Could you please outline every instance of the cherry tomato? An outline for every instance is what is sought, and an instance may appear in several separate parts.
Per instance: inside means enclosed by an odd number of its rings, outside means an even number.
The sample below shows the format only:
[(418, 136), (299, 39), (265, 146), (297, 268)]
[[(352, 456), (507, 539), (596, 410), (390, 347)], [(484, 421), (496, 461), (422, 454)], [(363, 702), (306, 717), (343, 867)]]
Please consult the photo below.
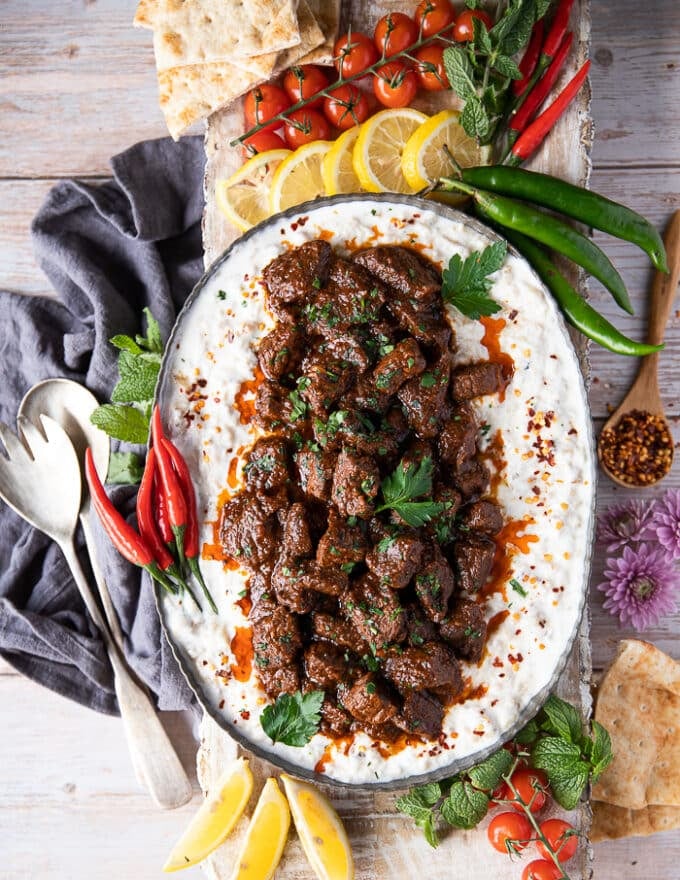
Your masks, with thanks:
[[(291, 102), (296, 103), (302, 99), (308, 99), (323, 89), (328, 85), (328, 79), (323, 69), (315, 65), (304, 65), (291, 67), (284, 76), (283, 87)], [(319, 96), (317, 100), (311, 102), (306, 106), (319, 109), (323, 102), (323, 96)]]
[(387, 58), (402, 51), (417, 41), (418, 37), (418, 28), (414, 20), (404, 13), (392, 12), (380, 19), (376, 26), (374, 34), (374, 41), (379, 53)]
[[(540, 824), (540, 829), (560, 862), (565, 862), (572, 858), (578, 848), (578, 835), (574, 828), (566, 821), (556, 818), (550, 818)], [(543, 858), (550, 860), (550, 856), (542, 841), (537, 841), (537, 847)]]
[(386, 64), (378, 70), (374, 76), (373, 83), (374, 93), (381, 104), (386, 107), (395, 108), (408, 106), (412, 101), (417, 91), (417, 80), (415, 72), (399, 61), (394, 61)]
[(508, 854), (510, 852), (523, 850), (532, 836), (532, 827), (526, 817), (513, 811), (499, 813), (491, 821), (487, 829), (488, 839), (494, 849), (502, 853)]
[(429, 37), (444, 30), (455, 21), (456, 13), (449, 0), (422, 0), (415, 12), (415, 20), (423, 37)]
[(286, 144), (282, 138), (274, 132), (269, 130), (262, 130), (242, 141), (243, 153), (248, 157), (259, 153), (277, 149), (286, 149)]
[(346, 78), (359, 74), (378, 60), (378, 53), (371, 38), (362, 32), (351, 31), (337, 40), (334, 47), (334, 64), (338, 72)]
[(430, 45), (419, 50), (415, 55), (418, 62), (416, 70), (419, 85), (426, 90), (433, 91), (443, 90), (450, 87), (443, 60), (444, 46)]
[(476, 18), (484, 23), (489, 30), (494, 24), (490, 16), (485, 12), (481, 10), (474, 10), (466, 9), (457, 16), (453, 32), (454, 39), (459, 42), (467, 42), (473, 39), (474, 35), (474, 30), (473, 19)]
[(368, 117), (370, 110), (368, 100), (365, 94), (354, 85), (350, 84), (336, 88), (324, 102), (324, 113), (329, 122), (340, 130), (346, 130), (363, 121)]
[(327, 140), (331, 138), (331, 127), (325, 116), (319, 111), (305, 107), (291, 113), (284, 122), (284, 135), (287, 146), (293, 150), (303, 145), (316, 140)]
[[(247, 93), (244, 103), (245, 126), (249, 129), (260, 123), (266, 122), (292, 105), (284, 90), (274, 84), (266, 83), (253, 89)], [(276, 121), (262, 129), (270, 131), (277, 128), (283, 123)]]
[(521, 880), (558, 880), (562, 877), (562, 873), (558, 867), (551, 861), (538, 859), (527, 864), (522, 873)]
[[(540, 770), (521, 767), (513, 773), (511, 780), (521, 799), (527, 806), (531, 801), (531, 813), (538, 813), (545, 804), (547, 797), (546, 790), (548, 786), (547, 776)], [(514, 800), (515, 796), (507, 785), (504, 796), (507, 800)], [(522, 807), (518, 801), (510, 806), (521, 813)]]

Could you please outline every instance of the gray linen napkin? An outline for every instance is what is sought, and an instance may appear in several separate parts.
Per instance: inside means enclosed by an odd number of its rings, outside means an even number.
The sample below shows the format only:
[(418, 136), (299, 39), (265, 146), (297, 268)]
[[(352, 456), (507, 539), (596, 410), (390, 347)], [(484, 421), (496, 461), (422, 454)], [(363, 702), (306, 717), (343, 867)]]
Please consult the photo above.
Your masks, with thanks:
[[(202, 137), (192, 137), (174, 143), (168, 138), (139, 143), (111, 160), (113, 180), (97, 185), (65, 180), (52, 188), (31, 227), (36, 258), (56, 291), (56, 301), (0, 291), (0, 420), (13, 427), (22, 396), (34, 382), (50, 377), (67, 377), (85, 384), (101, 400), (108, 400), (117, 376), (115, 351), (107, 342), (115, 333), (141, 333), (142, 308), (149, 305), (167, 338), (178, 310), (202, 272), (201, 218), (203, 206), (204, 151)], [(0, 654), (18, 671), (59, 693), (101, 712), (118, 713), (110, 668), (102, 640), (87, 613), (58, 547), (25, 523), (0, 501)], [(102, 537), (100, 557), (125, 636), (125, 652), (132, 667), (157, 696), (160, 709), (174, 710), (189, 707), (193, 697), (162, 634), (147, 576), (126, 563)], [(118, 486), (111, 495), (121, 511), (133, 513), (135, 490)]]

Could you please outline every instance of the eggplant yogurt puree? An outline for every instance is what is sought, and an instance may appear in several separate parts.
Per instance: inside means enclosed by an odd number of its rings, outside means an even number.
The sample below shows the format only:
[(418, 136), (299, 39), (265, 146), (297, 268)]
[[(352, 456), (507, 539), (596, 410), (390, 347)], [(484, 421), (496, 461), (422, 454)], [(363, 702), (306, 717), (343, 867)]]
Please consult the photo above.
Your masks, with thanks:
[[(184, 321), (183, 334), (169, 358), (162, 406), (173, 438), (190, 461), (205, 517), (203, 567), (221, 613), (213, 618), (163, 599), (163, 614), (173, 643), (213, 712), (263, 750), (339, 781), (366, 783), (417, 776), (487, 749), (508, 733), (528, 704), (548, 687), (579, 621), (591, 523), (592, 459), (578, 368), (554, 310), (524, 262), (508, 255), (491, 293), (504, 309), (484, 326), (441, 304), (441, 268), (454, 252), (464, 256), (489, 244), (481, 232), (405, 205), (369, 204), (370, 225), (343, 229), (333, 208), (313, 209), (304, 221), (273, 230), (257, 252), (245, 242), (213, 276)], [(259, 714), (281, 691), (324, 690), (321, 731), (302, 749), (271, 743), (260, 727)], [(399, 474), (425, 480), (412, 501), (430, 506), (427, 521), (409, 521), (409, 510), (386, 504), (385, 483)]]

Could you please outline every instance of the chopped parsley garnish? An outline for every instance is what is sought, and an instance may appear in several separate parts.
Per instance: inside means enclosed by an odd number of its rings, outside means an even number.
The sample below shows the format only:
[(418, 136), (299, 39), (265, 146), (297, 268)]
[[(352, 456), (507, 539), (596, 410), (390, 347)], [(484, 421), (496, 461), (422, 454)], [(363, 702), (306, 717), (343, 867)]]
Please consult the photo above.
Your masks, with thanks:
[(527, 597), (528, 593), (527, 592), (519, 581), (513, 578), (509, 582), (512, 589), (522, 597)]

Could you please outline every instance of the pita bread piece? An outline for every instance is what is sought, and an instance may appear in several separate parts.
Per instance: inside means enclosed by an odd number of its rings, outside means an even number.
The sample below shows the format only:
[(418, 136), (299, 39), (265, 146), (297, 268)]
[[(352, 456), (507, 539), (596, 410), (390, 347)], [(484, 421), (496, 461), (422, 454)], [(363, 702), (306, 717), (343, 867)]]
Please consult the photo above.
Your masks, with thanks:
[(338, 37), (340, 20), (341, 0), (308, 0), (311, 11), (323, 33), (323, 42), (297, 60), (297, 64), (332, 64), (334, 46)]
[(604, 840), (615, 839), (631, 836), (648, 836), (657, 832), (671, 830), (680, 828), (680, 807), (650, 805), (640, 810), (632, 810), (597, 801), (592, 801), (593, 820), (589, 836), (591, 842), (596, 843)]
[(306, 63), (305, 59), (311, 51), (324, 43), (324, 34), (311, 10), (308, 0), (300, 0), (298, 7), (298, 25), (300, 36), (299, 44), (280, 53), (277, 58), (274, 70), (274, 75), (285, 70), (292, 65)]
[(619, 653), (604, 677), (597, 698), (595, 717), (610, 732), (614, 759), (593, 789), (592, 798), (632, 810), (641, 810), (649, 804), (680, 807), (680, 665), (651, 644), (636, 640), (623, 640), (619, 646)]
[(237, 61), (243, 58), (278, 52), (300, 43), (295, 0), (140, 0), (133, 24), (153, 28), (156, 63), (158, 71), (204, 63)]

